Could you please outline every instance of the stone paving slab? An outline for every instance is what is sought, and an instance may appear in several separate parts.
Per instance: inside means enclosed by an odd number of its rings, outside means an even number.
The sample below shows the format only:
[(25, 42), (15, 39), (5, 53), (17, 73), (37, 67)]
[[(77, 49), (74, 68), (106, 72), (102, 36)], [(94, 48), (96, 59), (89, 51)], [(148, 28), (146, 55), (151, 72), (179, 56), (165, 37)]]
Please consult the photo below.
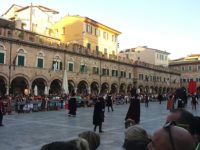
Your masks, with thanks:
[[(65, 110), (54, 111), (38, 112), (19, 114), (8, 115), (4, 116), (4, 122), (5, 126), (0, 128), (0, 150), (40, 150), (41, 146), (47, 143), (55, 141), (64, 141), (72, 139), (76, 137), (81, 132), (93, 129), (92, 119), (93, 113), (93, 107), (91, 108), (78, 108), (77, 113), (77, 117), (68, 117)], [(105, 115), (105, 121), (103, 124), (103, 129), (105, 132), (100, 134), (101, 140), (101, 144), (98, 150), (122, 150), (122, 146), (124, 137), (124, 119), (129, 106), (129, 104), (122, 105), (114, 105), (114, 112), (107, 112), (107, 108)], [(150, 134), (157, 128), (163, 125), (167, 114), (170, 112), (166, 110), (166, 101), (161, 104), (157, 102), (149, 102), (149, 108), (145, 108), (143, 102), (141, 105), (141, 121), (140, 125), (144, 127)], [(196, 115), (200, 115), (200, 103), (197, 107), (197, 110), (191, 110), (190, 103), (187, 108), (187, 109), (191, 111)]]

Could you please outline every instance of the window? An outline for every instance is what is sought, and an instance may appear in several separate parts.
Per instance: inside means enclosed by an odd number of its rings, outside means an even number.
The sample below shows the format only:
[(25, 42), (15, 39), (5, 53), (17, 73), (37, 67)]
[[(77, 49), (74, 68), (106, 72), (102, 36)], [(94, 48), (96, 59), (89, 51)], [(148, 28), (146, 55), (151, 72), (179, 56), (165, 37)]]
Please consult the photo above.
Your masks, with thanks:
[(0, 52), (0, 64), (4, 64), (4, 53)]
[(114, 35), (112, 35), (112, 42), (116, 42), (116, 36)]
[(102, 71), (102, 75), (105, 76), (109, 76), (109, 69), (107, 69), (103, 68)]
[(37, 63), (37, 67), (39, 68), (43, 68), (43, 59), (41, 58), (36, 59), (38, 60)]
[(192, 71), (192, 66), (188, 66), (188, 70), (191, 71)]
[(105, 32), (103, 32), (103, 38), (106, 39), (107, 39), (107, 33)]
[(99, 74), (99, 68), (97, 67), (93, 67), (93, 74)]
[(99, 46), (96, 46), (96, 53), (98, 56), (99, 50)]
[(139, 80), (143, 80), (143, 74), (139, 74)]
[(62, 27), (62, 34), (65, 34), (65, 27)]
[(74, 64), (73, 62), (68, 62), (68, 71), (69, 71), (73, 72)]
[(80, 67), (80, 72), (82, 73), (86, 73), (87, 71), (87, 66), (85, 64), (81, 64)]
[(100, 30), (95, 28), (95, 34), (96, 36), (100, 36)]
[(104, 54), (107, 54), (107, 48), (104, 48)]
[(43, 53), (41, 51), (39, 54), (38, 52), (37, 59), (37, 65), (35, 65), (39, 68), (43, 68), (44, 66), (44, 62)]
[(118, 71), (116, 70), (112, 70), (112, 76), (118, 77)]
[(86, 26), (86, 32), (93, 34), (92, 33), (92, 26), (88, 24)]
[(185, 71), (185, 67), (183, 65), (181, 68), (182, 71)]
[(52, 67), (54, 71), (58, 70), (62, 70), (62, 64), (61, 60), (55, 60), (54, 62), (53, 60)]
[(198, 65), (197, 68), (198, 71), (200, 71), (200, 65)]
[(22, 56), (18, 55), (18, 66), (24, 66), (24, 56)]
[(129, 73), (129, 79), (131, 79), (131, 73)]
[(89, 43), (87, 43), (87, 48), (90, 49), (91, 49), (91, 44)]

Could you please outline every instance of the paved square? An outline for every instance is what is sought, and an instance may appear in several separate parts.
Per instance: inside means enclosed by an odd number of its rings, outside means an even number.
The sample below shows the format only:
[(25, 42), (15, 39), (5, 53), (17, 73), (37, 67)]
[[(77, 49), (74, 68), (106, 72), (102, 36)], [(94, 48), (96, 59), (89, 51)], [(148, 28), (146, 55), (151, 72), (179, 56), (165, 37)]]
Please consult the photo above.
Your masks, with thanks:
[[(77, 117), (68, 117), (65, 110), (56, 111), (36, 112), (31, 113), (19, 114), (8, 115), (4, 116), (4, 122), (5, 126), (0, 128), (0, 150), (40, 150), (41, 146), (47, 143), (55, 141), (63, 141), (75, 138), (80, 132), (88, 130), (93, 130), (92, 118), (93, 114), (93, 107), (91, 108), (78, 108), (77, 113)], [(103, 123), (103, 127), (104, 133), (100, 134), (101, 138), (101, 145), (97, 150), (122, 150), (122, 146), (124, 137), (124, 120), (129, 104), (123, 105), (114, 105), (114, 111), (108, 113), (106, 108), (105, 117), (105, 122)], [(169, 113), (166, 109), (166, 101), (161, 104), (157, 102), (149, 102), (149, 108), (145, 108), (143, 102), (141, 105), (141, 121), (140, 125), (144, 127), (147, 131), (151, 133), (157, 128), (164, 124), (165, 117)], [(192, 110), (189, 102), (187, 109), (189, 109), (193, 114), (198, 115), (200, 114), (200, 104), (197, 105), (197, 110)]]

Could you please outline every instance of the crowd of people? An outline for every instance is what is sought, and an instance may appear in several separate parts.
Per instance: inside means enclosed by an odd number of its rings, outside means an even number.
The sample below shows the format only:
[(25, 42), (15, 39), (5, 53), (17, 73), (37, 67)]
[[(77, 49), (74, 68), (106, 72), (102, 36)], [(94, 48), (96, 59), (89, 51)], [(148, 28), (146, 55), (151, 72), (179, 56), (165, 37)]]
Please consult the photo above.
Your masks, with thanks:
[[(140, 121), (140, 109), (141, 97), (143, 97), (145, 103), (145, 107), (148, 107), (149, 97), (146, 93), (142, 96), (133, 89), (129, 98), (129, 107), (125, 117), (125, 129), (124, 136), (125, 134), (124, 142), (122, 146), (125, 150), (195, 150), (200, 150), (200, 116), (195, 116), (184, 108), (187, 103), (188, 102), (183, 100), (175, 94), (169, 95), (167, 99), (167, 109), (171, 112), (167, 115), (163, 126), (155, 130), (151, 136), (144, 128), (139, 125)], [(86, 131), (79, 134), (77, 138), (69, 141), (58, 141), (43, 145), (41, 149), (42, 150), (95, 150), (99, 147), (100, 143), (100, 135), (96, 133), (97, 127), (100, 134), (101, 133), (104, 132), (102, 128), (103, 123), (106, 109), (107, 105), (107, 112), (114, 111), (113, 106), (113, 98), (110, 92), (105, 95), (99, 95), (93, 96), (94, 105), (93, 118), (93, 123), (94, 127), (93, 131)], [(76, 117), (77, 104), (76, 95), (73, 91), (70, 97), (69, 97), (67, 102), (68, 116), (71, 117)], [(2, 122), (4, 113), (4, 108), (2, 99), (0, 99), (0, 126), (3, 126)], [(190, 95), (192, 109), (196, 109), (196, 104), (198, 103), (197, 96), (193, 95)], [(160, 104), (162, 103), (163, 97), (160, 93), (157, 98)], [(45, 109), (46, 103), (43, 106)]]

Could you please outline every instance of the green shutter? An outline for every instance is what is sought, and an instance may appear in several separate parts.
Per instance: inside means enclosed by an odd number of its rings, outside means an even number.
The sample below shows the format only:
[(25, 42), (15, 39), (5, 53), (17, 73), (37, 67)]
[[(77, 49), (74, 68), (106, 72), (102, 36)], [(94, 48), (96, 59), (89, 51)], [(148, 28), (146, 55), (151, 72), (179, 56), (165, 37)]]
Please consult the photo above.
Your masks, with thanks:
[(40, 68), (43, 68), (43, 59), (39, 58), (38, 59), (38, 66), (36, 67)]
[(53, 61), (52, 64), (52, 69), (54, 69), (54, 65), (56, 62), (57, 61)]
[(24, 56), (18, 56), (18, 66), (24, 66)]
[(60, 70), (62, 70), (62, 62), (60, 62)]
[(0, 53), (0, 64), (4, 64), (4, 53)]
[(68, 71), (73, 71), (73, 65), (74, 64), (70, 63), (68, 65)]

